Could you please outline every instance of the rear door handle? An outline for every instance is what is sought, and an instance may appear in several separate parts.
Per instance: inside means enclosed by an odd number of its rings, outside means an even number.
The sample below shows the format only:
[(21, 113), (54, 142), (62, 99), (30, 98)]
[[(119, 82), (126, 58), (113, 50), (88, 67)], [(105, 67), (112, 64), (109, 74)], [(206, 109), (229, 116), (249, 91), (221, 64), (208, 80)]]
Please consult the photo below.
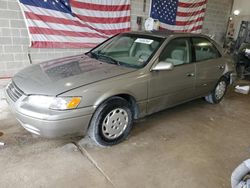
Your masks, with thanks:
[(190, 77), (194, 77), (196, 75), (193, 73), (189, 73), (185, 76)]
[(220, 69), (224, 69), (226, 67), (224, 65), (223, 65), (216, 66)]

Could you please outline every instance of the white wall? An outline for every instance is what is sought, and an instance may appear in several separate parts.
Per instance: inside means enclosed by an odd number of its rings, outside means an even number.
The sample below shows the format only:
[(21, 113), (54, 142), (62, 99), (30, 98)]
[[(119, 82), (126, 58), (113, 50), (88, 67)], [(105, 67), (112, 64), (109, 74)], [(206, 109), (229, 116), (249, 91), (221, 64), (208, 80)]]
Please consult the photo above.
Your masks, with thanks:
[(240, 15), (243, 16), (250, 15), (250, 0), (234, 0), (233, 9), (232, 8), (233, 12), (235, 10), (240, 10)]
[(233, 22), (234, 24), (235, 32), (233, 38), (236, 40), (238, 36), (238, 34), (240, 27), (242, 21), (250, 21), (250, 0), (234, 0), (233, 9), (232, 7), (232, 12), (231, 14), (233, 15), (233, 13), (235, 10), (239, 10), (240, 12), (241, 13), (237, 16), (233, 16)]

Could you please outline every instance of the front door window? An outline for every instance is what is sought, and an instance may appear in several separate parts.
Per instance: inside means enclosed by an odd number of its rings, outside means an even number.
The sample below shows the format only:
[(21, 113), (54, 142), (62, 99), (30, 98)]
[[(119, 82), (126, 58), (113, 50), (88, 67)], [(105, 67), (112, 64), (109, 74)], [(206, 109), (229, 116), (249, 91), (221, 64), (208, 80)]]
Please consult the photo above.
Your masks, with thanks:
[(189, 63), (191, 62), (190, 51), (190, 46), (189, 39), (183, 38), (179, 38), (171, 41), (170, 42), (163, 51), (160, 57), (160, 61), (171, 63), (175, 66), (176, 66)]

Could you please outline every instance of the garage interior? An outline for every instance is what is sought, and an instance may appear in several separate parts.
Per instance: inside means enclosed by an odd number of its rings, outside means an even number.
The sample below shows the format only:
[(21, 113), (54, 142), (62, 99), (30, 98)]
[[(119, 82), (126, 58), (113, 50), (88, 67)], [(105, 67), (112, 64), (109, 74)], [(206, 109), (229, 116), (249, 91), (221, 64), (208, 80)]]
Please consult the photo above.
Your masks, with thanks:
[[(90, 49), (61, 49), (31, 48), (29, 37), (24, 18), (18, 2), (14, 0), (0, 0), (0, 144), (0, 166), (1, 172), (0, 179), (1, 187), (125, 187), (183, 187), (198, 188), (202, 187), (225, 188), (231, 187), (231, 174), (238, 165), (250, 157), (250, 115), (250, 95), (235, 92), (235, 85), (250, 86), (250, 81), (246, 78), (240, 78), (231, 86), (222, 102), (216, 105), (207, 104), (202, 98), (163, 111), (138, 120), (134, 124), (132, 131), (128, 139), (115, 146), (103, 148), (96, 146), (86, 137), (47, 139), (32, 135), (21, 127), (7, 105), (3, 91), (13, 75), (23, 68), (44, 61), (86, 52)], [(250, 4), (247, 0), (208, 0), (203, 24), (202, 33), (209, 35), (222, 46), (227, 47), (232, 43), (250, 43), (247, 38), (242, 37), (241, 32), (242, 21), (250, 22), (250, 12), (248, 8)], [(149, 17), (151, 1), (131, 0), (131, 30), (143, 30), (145, 20)], [(236, 10), (241, 12), (235, 15)]]

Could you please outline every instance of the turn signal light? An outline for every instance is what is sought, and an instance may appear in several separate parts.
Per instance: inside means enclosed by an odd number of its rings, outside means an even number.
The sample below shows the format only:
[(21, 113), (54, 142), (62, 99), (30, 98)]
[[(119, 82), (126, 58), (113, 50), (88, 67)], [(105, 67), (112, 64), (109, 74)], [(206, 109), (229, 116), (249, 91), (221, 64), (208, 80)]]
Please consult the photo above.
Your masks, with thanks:
[(79, 104), (81, 100), (81, 98), (79, 97), (74, 97), (68, 102), (67, 107), (67, 109), (72, 109), (76, 108)]

